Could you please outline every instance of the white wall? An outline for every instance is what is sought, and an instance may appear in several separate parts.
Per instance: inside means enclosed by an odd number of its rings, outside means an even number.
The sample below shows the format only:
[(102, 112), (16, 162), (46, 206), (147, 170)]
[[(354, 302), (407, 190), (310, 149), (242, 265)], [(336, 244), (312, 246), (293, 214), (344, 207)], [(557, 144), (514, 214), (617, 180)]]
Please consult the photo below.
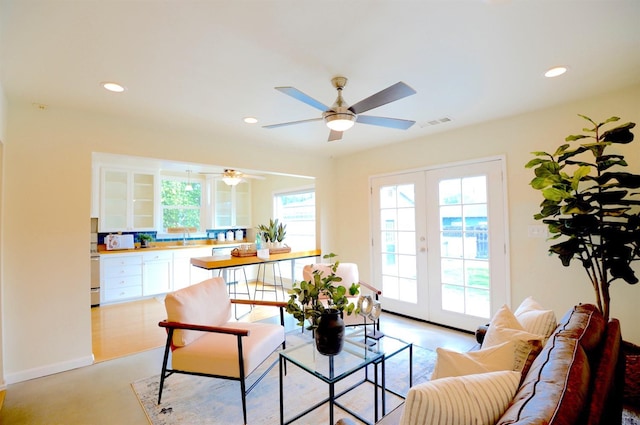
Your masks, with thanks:
[(5, 377), (8, 383), (24, 380), (88, 364), (92, 362), (89, 290), (89, 225), (91, 193), (91, 151), (173, 159), (199, 163), (232, 164), (251, 169), (265, 169), (264, 162), (274, 163), (284, 172), (302, 175), (316, 175), (321, 178), (328, 166), (323, 160), (289, 152), (278, 152), (279, 161), (264, 161), (265, 156), (273, 157), (274, 153), (268, 147), (250, 146), (245, 143), (229, 143), (228, 137), (220, 137), (221, 143), (215, 144), (216, 136), (173, 127), (166, 123), (152, 123), (54, 107), (41, 111), (28, 104), (9, 101), (7, 141), (5, 148), (5, 184), (3, 260), (5, 266), (3, 283), (4, 363)]
[[(565, 269), (558, 259), (547, 255), (548, 244), (545, 239), (527, 238), (527, 226), (542, 223), (532, 220), (541, 200), (539, 193), (528, 186), (534, 174), (523, 165), (533, 157), (530, 152), (539, 150), (554, 151), (567, 135), (580, 133), (586, 122), (576, 115), (580, 113), (601, 121), (614, 115), (620, 116), (623, 122), (632, 121), (638, 124), (634, 132), (637, 141), (621, 149), (630, 165), (629, 170), (640, 174), (640, 85), (630, 89), (536, 112), (464, 128), (401, 144), (381, 148), (336, 159), (335, 180), (343, 182), (335, 193), (338, 205), (344, 205), (331, 220), (336, 240), (335, 249), (342, 261), (355, 261), (360, 263), (362, 280), (370, 280), (371, 262), (368, 246), (370, 234), (369, 177), (374, 175), (496, 155), (505, 155), (507, 161), (508, 209), (510, 218), (511, 304), (516, 306), (527, 296), (532, 295), (544, 305), (555, 310), (557, 315), (561, 315), (571, 306), (580, 302), (596, 302), (585, 271), (577, 264)], [(637, 305), (640, 294), (640, 285), (633, 286), (617, 281), (612, 287), (612, 317), (620, 318), (624, 339), (640, 344), (640, 310)]]
[[(322, 251), (338, 253), (340, 261), (357, 261), (361, 266), (362, 279), (370, 278), (369, 237), (369, 176), (377, 174), (430, 165), (503, 154), (507, 157), (511, 237), (512, 305), (531, 294), (561, 315), (570, 305), (593, 298), (582, 271), (577, 268), (564, 269), (556, 258), (548, 257), (545, 240), (527, 238), (526, 226), (536, 223), (532, 217), (540, 200), (536, 192), (528, 187), (531, 171), (522, 169), (532, 150), (554, 149), (568, 134), (579, 132), (583, 125), (576, 113), (582, 113), (600, 120), (615, 114), (640, 124), (640, 86), (629, 90), (533, 113), (439, 134), (418, 140), (332, 160), (287, 152), (276, 152), (266, 146), (251, 146), (249, 140), (229, 143), (229, 138), (212, 135), (173, 127), (170, 123), (145, 123), (128, 119), (54, 107), (42, 112), (28, 104), (9, 100), (4, 155), (4, 203), (2, 233), (2, 314), (5, 381), (10, 383), (91, 363), (91, 350), (88, 255), (92, 151), (172, 159), (197, 163), (232, 164), (249, 169), (275, 171), (315, 177)], [(640, 289), (621, 284), (613, 289), (612, 315), (621, 318), (624, 338), (640, 344), (640, 330), (632, 327), (640, 318), (640, 311), (635, 304)], [(636, 148), (625, 154), (637, 173), (640, 163), (640, 151)], [(277, 162), (264, 160), (266, 156), (279, 158)]]
[(1, 349), (3, 346), (4, 323), (3, 316), (3, 266), (3, 230), (4, 226), (3, 219), (3, 211), (4, 199), (3, 195), (4, 189), (4, 142), (6, 138), (7, 106), (7, 102), (2, 85), (0, 83), (0, 390), (5, 389), (3, 350)]

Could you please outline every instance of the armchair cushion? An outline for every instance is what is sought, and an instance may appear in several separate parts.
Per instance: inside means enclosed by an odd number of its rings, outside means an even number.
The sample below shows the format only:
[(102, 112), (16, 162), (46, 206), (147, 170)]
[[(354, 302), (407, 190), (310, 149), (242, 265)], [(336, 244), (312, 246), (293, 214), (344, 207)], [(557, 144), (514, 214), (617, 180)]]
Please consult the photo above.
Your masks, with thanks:
[[(172, 355), (172, 367), (182, 371), (193, 372), (232, 377), (240, 377), (237, 339), (236, 335), (192, 331), (203, 335), (189, 344), (175, 350)], [(283, 327), (270, 324), (240, 322), (222, 326), (249, 330), (249, 338), (243, 338), (243, 362), (246, 376), (256, 369), (284, 340), (285, 336)]]
[[(167, 294), (165, 298), (165, 305), (167, 313), (167, 320), (171, 322), (215, 326), (225, 325), (231, 319), (231, 305), (223, 277), (216, 277), (200, 283), (187, 287), (175, 292)], [(176, 347), (181, 347), (189, 344), (203, 336), (203, 332), (188, 330), (175, 330), (172, 343)], [(213, 285), (206, 283), (219, 280), (223, 284)], [(233, 344), (235, 350), (237, 344)]]
[[(342, 278), (342, 282), (337, 283), (348, 288), (352, 283), (359, 283), (358, 265), (354, 263), (343, 263), (339, 263), (336, 271), (336, 275)], [(331, 274), (331, 263), (318, 263), (304, 266), (303, 271), (303, 280), (308, 281), (313, 279), (313, 272), (317, 270), (325, 276)]]

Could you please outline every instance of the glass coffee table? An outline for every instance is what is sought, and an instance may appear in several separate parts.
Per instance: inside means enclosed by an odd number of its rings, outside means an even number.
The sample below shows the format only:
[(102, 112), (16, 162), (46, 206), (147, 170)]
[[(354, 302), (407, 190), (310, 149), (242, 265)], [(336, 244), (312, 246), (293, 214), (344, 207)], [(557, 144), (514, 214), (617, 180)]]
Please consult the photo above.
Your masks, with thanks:
[[(386, 396), (388, 392), (402, 399), (406, 399), (406, 393), (402, 394), (397, 391), (386, 386), (386, 360), (408, 349), (408, 388), (413, 387), (413, 344), (387, 335), (377, 338), (368, 337), (365, 329), (364, 330), (355, 328), (357, 330), (347, 333), (346, 338), (356, 344), (371, 347), (369, 348), (384, 355), (382, 358), (372, 362), (374, 366), (375, 381), (371, 381), (368, 375), (368, 370), (365, 374), (365, 380), (375, 384), (377, 399), (377, 390), (380, 389), (381, 397), (382, 416), (386, 415)], [(378, 366), (382, 367), (380, 376), (381, 384), (377, 386), (378, 376)], [(378, 409), (375, 409), (375, 420), (379, 420), (378, 413)]]
[[(372, 424), (378, 419), (378, 410), (377, 395), (379, 387), (384, 392), (384, 382), (378, 383), (378, 364), (384, 360), (384, 352), (374, 347), (345, 338), (344, 347), (340, 354), (332, 356), (326, 356), (317, 352), (313, 341), (281, 351), (279, 355), (280, 383), (280, 425), (287, 425), (306, 415), (324, 404), (329, 403), (329, 424), (334, 424), (334, 405), (365, 423)], [(284, 414), (284, 373), (287, 362), (292, 363), (313, 376), (329, 384), (329, 393), (328, 397), (285, 421)], [(364, 369), (367, 376), (366, 367), (374, 363), (374, 391), (373, 396), (375, 415), (373, 422), (368, 420), (340, 403), (337, 399), (368, 380), (368, 378), (359, 381), (346, 389), (336, 393), (335, 388), (336, 383), (359, 371)]]

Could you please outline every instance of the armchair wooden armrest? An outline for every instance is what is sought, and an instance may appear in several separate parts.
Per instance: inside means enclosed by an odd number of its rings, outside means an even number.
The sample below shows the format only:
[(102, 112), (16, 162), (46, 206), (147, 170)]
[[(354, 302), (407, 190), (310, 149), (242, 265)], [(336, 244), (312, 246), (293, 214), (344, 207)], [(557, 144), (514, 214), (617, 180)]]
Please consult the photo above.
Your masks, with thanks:
[(221, 327), (201, 325), (192, 324), (177, 322), (172, 322), (164, 320), (158, 323), (159, 327), (164, 327), (170, 329), (178, 329), (191, 330), (229, 334), (240, 336), (248, 336), (250, 332), (246, 329), (242, 329), (227, 327)]
[(363, 287), (364, 287), (370, 290), (376, 295), (376, 300), (378, 297), (378, 296), (382, 294), (382, 291), (379, 289), (363, 281), (359, 281), (360, 286)]
[(270, 301), (262, 300), (240, 299), (230, 299), (231, 304), (253, 305), (256, 306), (265, 306), (278, 307), (280, 314), (280, 324), (284, 327), (284, 310), (287, 306), (287, 302), (283, 301)]
[(272, 301), (260, 300), (240, 299), (230, 299), (231, 303), (249, 305), (271, 306), (283, 308), (287, 306), (287, 302), (283, 301)]

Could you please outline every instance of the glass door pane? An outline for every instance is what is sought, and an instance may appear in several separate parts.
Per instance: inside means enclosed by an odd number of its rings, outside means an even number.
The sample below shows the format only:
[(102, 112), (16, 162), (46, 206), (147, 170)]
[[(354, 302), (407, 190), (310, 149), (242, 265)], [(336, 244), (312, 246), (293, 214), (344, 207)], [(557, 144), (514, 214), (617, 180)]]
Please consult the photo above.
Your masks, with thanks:
[(375, 234), (374, 239), (375, 252), (374, 265), (376, 272), (376, 281), (380, 282), (383, 295), (383, 308), (408, 314), (415, 314), (420, 311), (419, 300), (422, 295), (418, 281), (418, 277), (425, 262), (419, 258), (419, 228), (418, 211), (423, 208), (424, 188), (424, 173), (415, 175), (406, 175), (376, 182), (374, 196), (376, 200)]
[(504, 189), (502, 179), (502, 161), (496, 160), (457, 166), (445, 167), (427, 172), (428, 209), (431, 215), (437, 217), (437, 222), (428, 222), (429, 270), (428, 280), (430, 320), (463, 329), (473, 330), (482, 322), (489, 319), (495, 308), (507, 302), (506, 228), (504, 214)]

